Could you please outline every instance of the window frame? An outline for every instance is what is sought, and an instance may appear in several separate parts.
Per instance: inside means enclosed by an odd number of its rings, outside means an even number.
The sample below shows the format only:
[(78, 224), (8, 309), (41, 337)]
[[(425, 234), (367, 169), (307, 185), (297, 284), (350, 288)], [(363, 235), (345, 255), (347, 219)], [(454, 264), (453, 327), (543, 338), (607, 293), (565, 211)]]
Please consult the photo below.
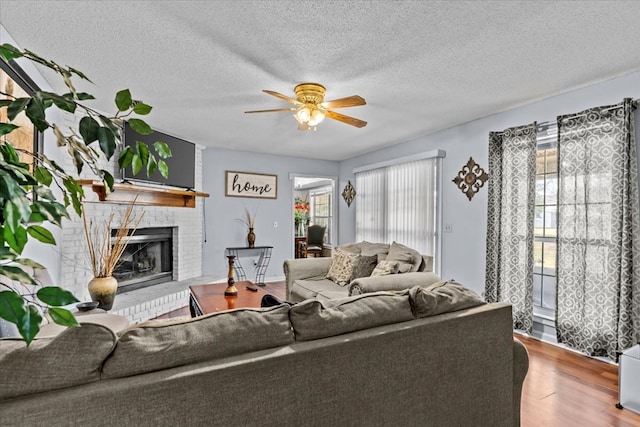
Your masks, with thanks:
[[(548, 274), (543, 262), (540, 269), (540, 272), (536, 272), (535, 258), (533, 275), (534, 279), (534, 293), (535, 287), (536, 277), (540, 277), (540, 303), (536, 304), (535, 293), (533, 296), (533, 303), (534, 315), (550, 319), (554, 319), (557, 302), (554, 302), (554, 308), (551, 308), (543, 306), (543, 298), (544, 294), (545, 278), (554, 278), (554, 288), (557, 288), (557, 261), (553, 269), (553, 274)], [(542, 206), (543, 214), (543, 236), (537, 235), (534, 230), (534, 243), (541, 243), (541, 256), (544, 261), (544, 243), (554, 243), (556, 246), (556, 255), (558, 242), (557, 235), (557, 218), (558, 200), (556, 191), (556, 231), (554, 236), (546, 236), (546, 219), (544, 215), (546, 208), (553, 205), (547, 204), (546, 190), (547, 185), (546, 181), (548, 174), (554, 174), (546, 172), (546, 158), (545, 161), (545, 169), (542, 174), (538, 174), (536, 169), (536, 181), (540, 175), (544, 178), (545, 182), (544, 187), (543, 200), (543, 204), (534, 203), (534, 210)], [(556, 149), (556, 180), (558, 179), (559, 171), (557, 135), (557, 128), (553, 127), (539, 129), (536, 144), (536, 153), (554, 148)]]
[[(7, 62), (7, 61), (0, 57), (0, 70), (4, 71), (10, 78), (26, 92), (29, 96), (33, 96), (40, 88), (18, 64), (13, 60)], [(43, 151), (43, 133), (37, 130), (37, 128), (32, 123), (31, 128), (33, 136), (32, 153), (36, 154)], [(4, 140), (0, 140), (1, 143)]]

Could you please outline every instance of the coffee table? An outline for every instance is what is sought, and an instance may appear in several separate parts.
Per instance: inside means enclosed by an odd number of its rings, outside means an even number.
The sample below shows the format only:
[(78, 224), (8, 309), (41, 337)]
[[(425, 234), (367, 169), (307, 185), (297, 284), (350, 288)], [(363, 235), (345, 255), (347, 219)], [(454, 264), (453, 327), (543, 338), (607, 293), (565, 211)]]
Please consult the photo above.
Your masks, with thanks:
[[(195, 285), (189, 286), (190, 294), (189, 305), (191, 317), (193, 317), (235, 308), (246, 308), (248, 307), (259, 308), (261, 303), (262, 297), (267, 294), (262, 288), (259, 288), (249, 281), (240, 281), (234, 283), (238, 291), (238, 296), (225, 296), (224, 292), (227, 287), (227, 283), (222, 283)], [(250, 286), (256, 287), (257, 291), (250, 291), (245, 287)]]

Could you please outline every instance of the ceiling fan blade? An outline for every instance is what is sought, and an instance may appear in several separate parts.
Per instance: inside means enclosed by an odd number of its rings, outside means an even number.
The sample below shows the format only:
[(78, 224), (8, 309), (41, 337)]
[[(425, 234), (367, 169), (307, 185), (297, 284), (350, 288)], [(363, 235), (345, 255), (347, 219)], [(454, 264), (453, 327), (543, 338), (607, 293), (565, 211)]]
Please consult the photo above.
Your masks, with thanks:
[(356, 127), (361, 128), (367, 125), (367, 122), (362, 120), (331, 111), (326, 111), (325, 116), (326, 117), (351, 125)]
[(273, 112), (290, 111), (294, 111), (297, 109), (295, 108), (281, 108), (279, 109), (275, 109), (261, 110), (245, 111), (245, 113), (256, 113)]
[(304, 104), (294, 99), (280, 93), (268, 90), (263, 90), (263, 92), (293, 104), (298, 105), (302, 105)]
[(366, 105), (365, 99), (357, 95), (324, 102), (320, 105), (328, 109), (342, 108)]
[(307, 123), (301, 122), (300, 122), (298, 126), (298, 130), (303, 131), (309, 130), (309, 127)]

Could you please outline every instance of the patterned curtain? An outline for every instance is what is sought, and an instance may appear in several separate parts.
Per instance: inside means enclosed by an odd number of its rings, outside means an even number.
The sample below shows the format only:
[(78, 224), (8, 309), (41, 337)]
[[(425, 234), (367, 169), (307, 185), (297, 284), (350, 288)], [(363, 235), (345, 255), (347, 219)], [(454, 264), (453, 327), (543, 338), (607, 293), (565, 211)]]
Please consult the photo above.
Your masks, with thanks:
[(532, 291), (533, 287), (533, 255), (536, 145), (536, 123), (508, 129), (502, 132), (491, 132), (489, 136), (488, 189), (488, 213), (486, 259), (485, 297), (488, 302), (507, 302), (513, 306), (513, 327), (530, 333), (532, 329), (533, 305)]
[(633, 104), (629, 98), (620, 104), (590, 109), (577, 114), (558, 117), (558, 149), (559, 161), (557, 299), (556, 324), (558, 342), (594, 356), (606, 356), (615, 360), (617, 352), (631, 346), (640, 340), (640, 251), (638, 183), (635, 136), (633, 125)]

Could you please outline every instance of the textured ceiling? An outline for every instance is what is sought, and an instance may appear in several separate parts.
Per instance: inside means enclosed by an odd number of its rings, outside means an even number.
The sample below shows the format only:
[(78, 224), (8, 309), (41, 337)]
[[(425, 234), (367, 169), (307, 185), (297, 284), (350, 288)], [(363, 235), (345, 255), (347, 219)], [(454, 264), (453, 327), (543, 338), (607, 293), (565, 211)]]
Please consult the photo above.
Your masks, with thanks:
[[(130, 88), (134, 97), (155, 106), (148, 120), (153, 127), (202, 145), (248, 151), (333, 160), (340, 160), (395, 144), (511, 108), (640, 69), (640, 38), (636, 32), (640, 16), (640, 1), (453, 1), (449, 2), (405, 1), (18, 1), (0, 0), (0, 22), (20, 46), (85, 72), (96, 85), (77, 85), (99, 98), (94, 106), (106, 112), (113, 112), (112, 97), (118, 89)], [(296, 120), (287, 112), (244, 115), (245, 110), (289, 107), (287, 103), (260, 91), (266, 88), (292, 97), (295, 84), (308, 81), (325, 84), (328, 100), (358, 94), (366, 99), (367, 105), (338, 111), (369, 122), (363, 129), (326, 119), (315, 132), (298, 132)], [(42, 73), (58, 91), (64, 89), (51, 73)]]

